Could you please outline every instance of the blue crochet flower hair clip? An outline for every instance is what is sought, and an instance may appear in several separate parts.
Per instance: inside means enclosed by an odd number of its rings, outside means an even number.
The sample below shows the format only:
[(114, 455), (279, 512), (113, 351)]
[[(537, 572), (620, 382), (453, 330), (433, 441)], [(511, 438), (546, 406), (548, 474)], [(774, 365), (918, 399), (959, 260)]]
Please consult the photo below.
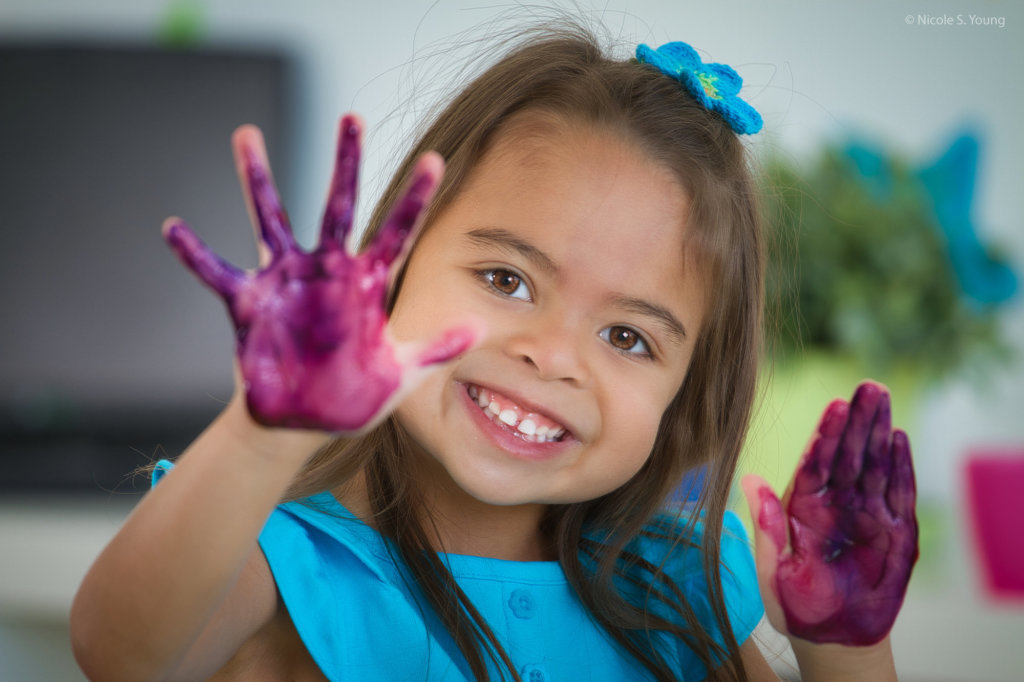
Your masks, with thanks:
[(717, 63), (705, 64), (691, 46), (682, 42), (670, 42), (654, 50), (645, 44), (637, 45), (636, 58), (641, 62), (652, 65), (665, 74), (679, 81), (703, 106), (722, 115), (731, 128), (738, 134), (754, 134), (761, 130), (763, 123), (761, 116), (752, 106), (738, 96), (743, 80), (731, 66)]

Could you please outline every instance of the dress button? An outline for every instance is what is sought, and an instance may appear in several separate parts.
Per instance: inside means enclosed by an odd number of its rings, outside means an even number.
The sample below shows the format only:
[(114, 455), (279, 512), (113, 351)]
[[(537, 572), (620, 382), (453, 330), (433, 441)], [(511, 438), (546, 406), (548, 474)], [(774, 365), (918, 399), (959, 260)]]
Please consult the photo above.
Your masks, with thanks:
[(524, 589), (518, 589), (511, 592), (508, 604), (513, 613), (517, 618), (524, 619), (528, 619), (532, 618), (535, 612), (535, 605), (534, 600), (530, 592)]
[(549, 677), (544, 669), (537, 665), (527, 665), (522, 668), (520, 675), (523, 681), (524, 682), (548, 682)]

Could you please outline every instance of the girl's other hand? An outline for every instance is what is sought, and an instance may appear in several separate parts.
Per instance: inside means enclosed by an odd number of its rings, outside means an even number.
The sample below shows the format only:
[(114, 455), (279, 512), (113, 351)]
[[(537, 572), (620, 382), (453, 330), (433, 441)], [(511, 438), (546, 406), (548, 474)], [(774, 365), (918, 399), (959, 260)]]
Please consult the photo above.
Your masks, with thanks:
[(384, 418), (421, 368), (450, 359), (468, 349), (475, 335), (468, 328), (453, 329), (426, 346), (395, 345), (388, 335), (385, 306), (388, 287), (419, 226), (419, 217), (431, 198), (443, 172), (443, 161), (434, 153), (421, 157), (403, 195), (399, 198), (374, 240), (362, 253), (351, 255), (345, 245), (353, 223), (362, 125), (358, 118), (349, 114), (341, 119), (334, 171), (317, 247), (306, 253), (297, 244), (274, 186), (260, 130), (244, 125), (233, 134), (232, 145), (237, 168), (260, 249), (260, 268), (244, 272), (215, 255), (178, 217), (164, 222), (163, 235), (182, 262), (225, 302), (236, 331), (238, 365), (249, 414), (263, 425), (313, 429), (352, 434), (368, 428)]
[(778, 631), (810, 642), (863, 646), (878, 644), (887, 636), (899, 611), (918, 552), (914, 476), (908, 439), (903, 430), (892, 431), (890, 400), (886, 387), (867, 381), (859, 386), (850, 403), (838, 399), (827, 407), (781, 503), (764, 479), (748, 474), (742, 483), (754, 520), (758, 570), (767, 616)]

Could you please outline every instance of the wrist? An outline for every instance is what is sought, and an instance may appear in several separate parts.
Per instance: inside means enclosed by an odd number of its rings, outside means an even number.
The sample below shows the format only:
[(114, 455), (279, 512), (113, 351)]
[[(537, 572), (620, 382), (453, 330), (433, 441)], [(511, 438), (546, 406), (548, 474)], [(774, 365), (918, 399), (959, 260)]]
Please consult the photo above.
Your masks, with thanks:
[(886, 636), (882, 641), (870, 646), (847, 646), (839, 644), (818, 644), (796, 637), (789, 638), (801, 672), (802, 679), (806, 682), (813, 682), (817, 680), (827, 680), (831, 682), (850, 682), (859, 681), (884, 682), (897, 680), (890, 638)]
[(277, 462), (283, 460), (293, 462), (297, 460), (303, 463), (332, 439), (331, 434), (323, 431), (266, 426), (253, 419), (246, 406), (244, 396), (235, 394), (217, 420), (229, 438), (237, 442), (240, 447), (263, 460)]

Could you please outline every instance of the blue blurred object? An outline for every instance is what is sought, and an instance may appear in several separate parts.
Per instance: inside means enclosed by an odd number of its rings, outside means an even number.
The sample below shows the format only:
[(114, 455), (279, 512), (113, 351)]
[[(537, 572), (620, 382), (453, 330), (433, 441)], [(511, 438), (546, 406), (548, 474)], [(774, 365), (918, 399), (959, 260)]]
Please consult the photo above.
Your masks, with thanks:
[(671, 502), (677, 504), (683, 504), (692, 503), (697, 501), (705, 485), (706, 477), (706, 467), (702, 466), (687, 473), (684, 477), (680, 485), (675, 489), (670, 497)]
[[(937, 228), (944, 237), (949, 257), (958, 282), (965, 295), (976, 303), (988, 306), (1008, 300), (1016, 293), (1017, 277), (1008, 264), (995, 258), (978, 237), (970, 215), (974, 194), (980, 143), (976, 135), (965, 132), (960, 134), (933, 164), (916, 171), (923, 190), (921, 200), (930, 210)], [(856, 170), (864, 186), (876, 201), (885, 202), (893, 198), (895, 182), (891, 160), (879, 148), (854, 139), (842, 151)]]
[(887, 159), (875, 149), (870, 147), (863, 143), (855, 141), (848, 144), (844, 151), (846, 155), (853, 163), (868, 190), (877, 201), (885, 201), (891, 198), (893, 192), (894, 180), (891, 168)]
[(946, 238), (948, 250), (957, 277), (965, 294), (981, 304), (991, 305), (1011, 299), (1017, 288), (1017, 277), (1009, 265), (994, 258), (980, 241), (970, 216), (976, 179), (979, 142), (976, 136), (966, 132), (957, 137), (950, 146), (932, 165), (921, 170), (919, 175), (938, 224)]

